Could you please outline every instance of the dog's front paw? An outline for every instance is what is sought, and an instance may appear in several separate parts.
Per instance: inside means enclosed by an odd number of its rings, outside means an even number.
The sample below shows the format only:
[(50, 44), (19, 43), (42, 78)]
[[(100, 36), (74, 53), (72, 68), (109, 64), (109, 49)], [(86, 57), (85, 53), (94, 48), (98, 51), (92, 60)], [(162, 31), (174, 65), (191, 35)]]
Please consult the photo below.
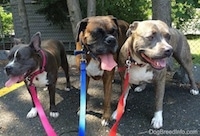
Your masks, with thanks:
[(141, 84), (134, 89), (135, 92), (139, 92), (143, 91), (146, 87), (146, 83), (142, 83), (144, 84)]
[(109, 125), (109, 120), (107, 119), (102, 119), (101, 124), (102, 126), (106, 126)]
[(70, 91), (70, 87), (65, 87), (64, 90), (66, 91)]
[(34, 107), (32, 107), (30, 111), (28, 113), (26, 117), (27, 118), (33, 118), (37, 116), (37, 109)]
[(192, 89), (191, 88), (190, 93), (194, 95), (198, 95), (199, 94), (199, 90)]
[(59, 116), (59, 112), (57, 112), (53, 111), (55, 112), (50, 112), (50, 117), (57, 118)]
[(142, 92), (144, 90), (139, 86), (135, 88), (134, 91), (137, 92)]
[(158, 129), (162, 127), (163, 126), (163, 122), (162, 111), (159, 111), (155, 112), (154, 116), (151, 122), (151, 123), (153, 127), (153, 128)]

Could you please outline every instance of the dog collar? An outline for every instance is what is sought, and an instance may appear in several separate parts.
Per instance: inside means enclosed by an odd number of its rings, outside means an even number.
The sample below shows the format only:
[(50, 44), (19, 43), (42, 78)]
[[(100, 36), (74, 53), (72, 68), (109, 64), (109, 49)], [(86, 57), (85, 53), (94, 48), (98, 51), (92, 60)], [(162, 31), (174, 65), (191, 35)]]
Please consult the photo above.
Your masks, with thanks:
[(101, 61), (100, 60), (95, 54), (91, 52), (89, 48), (87, 48), (85, 44), (82, 43), (82, 50), (86, 52), (85, 53), (89, 55), (95, 60)]
[(125, 66), (123, 67), (118, 67), (118, 71), (120, 72), (124, 71), (128, 68), (129, 68), (133, 65), (141, 67), (145, 66), (145, 64), (140, 64), (133, 59), (130, 54), (130, 51), (128, 51), (128, 56), (126, 60), (125, 61)]
[(30, 83), (29, 85), (33, 85), (32, 84), (34, 77), (41, 73), (45, 70), (46, 62), (46, 58), (45, 54), (43, 50), (39, 50), (40, 54), (41, 52), (42, 60), (42, 64), (40, 68), (40, 69), (37, 70), (31, 74), (26, 77), (27, 80), (31, 82)]

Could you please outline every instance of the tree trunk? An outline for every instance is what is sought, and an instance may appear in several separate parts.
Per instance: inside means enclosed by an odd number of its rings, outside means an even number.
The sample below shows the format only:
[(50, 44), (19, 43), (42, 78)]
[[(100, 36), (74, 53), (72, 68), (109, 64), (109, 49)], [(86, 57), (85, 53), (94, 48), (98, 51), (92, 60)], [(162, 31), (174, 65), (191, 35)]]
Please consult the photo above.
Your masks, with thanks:
[(171, 0), (152, 0), (152, 11), (153, 15), (152, 19), (158, 19), (163, 21), (169, 26), (171, 26)]
[(77, 34), (76, 28), (77, 24), (82, 18), (81, 11), (80, 7), (79, 0), (67, 0), (67, 4), (69, 12), (70, 20), (72, 27), (72, 28), (74, 39), (76, 38), (76, 32)]
[(96, 14), (96, 0), (87, 0), (87, 15), (88, 17), (93, 16), (97, 15)]
[(30, 41), (30, 31), (29, 27), (27, 14), (25, 5), (24, 0), (17, 0), (18, 4), (18, 11), (21, 23), (22, 23), (22, 38), (25, 43), (29, 43)]
[[(158, 19), (164, 21), (167, 25), (171, 27), (171, 1), (169, 0), (152, 0), (152, 10), (153, 16), (152, 14), (152, 19)], [(168, 60), (168, 64), (169, 64), (167, 68), (170, 71), (174, 70), (173, 69), (173, 59), (171, 58), (169, 59)]]

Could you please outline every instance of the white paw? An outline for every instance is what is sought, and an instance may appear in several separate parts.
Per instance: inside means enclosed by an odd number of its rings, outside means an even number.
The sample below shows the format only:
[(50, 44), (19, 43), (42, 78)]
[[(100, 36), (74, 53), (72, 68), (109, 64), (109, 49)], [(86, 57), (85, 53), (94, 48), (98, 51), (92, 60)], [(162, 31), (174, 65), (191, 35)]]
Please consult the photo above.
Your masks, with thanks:
[(105, 126), (109, 125), (108, 120), (107, 122), (104, 118), (101, 122), (102, 127), (103, 126)]
[(158, 111), (154, 113), (154, 116), (151, 122), (151, 123), (153, 127), (153, 128), (158, 129), (162, 127), (163, 126), (163, 122), (162, 111)]
[(34, 107), (32, 107), (30, 111), (28, 113), (26, 117), (27, 118), (33, 118), (37, 116), (37, 109)]
[(70, 91), (70, 88), (66, 87), (63, 89), (66, 91)]
[(190, 93), (194, 95), (198, 95), (199, 94), (199, 90), (192, 89), (191, 88)]
[(117, 110), (116, 110), (112, 113), (111, 118), (112, 120), (116, 120), (117, 114)]
[(139, 92), (143, 91), (143, 87), (142, 89), (140, 86), (136, 87), (134, 90), (135, 92)]
[(48, 89), (48, 87), (43, 88), (43, 91), (47, 91)]
[(50, 112), (50, 117), (57, 118), (59, 116), (59, 112)]

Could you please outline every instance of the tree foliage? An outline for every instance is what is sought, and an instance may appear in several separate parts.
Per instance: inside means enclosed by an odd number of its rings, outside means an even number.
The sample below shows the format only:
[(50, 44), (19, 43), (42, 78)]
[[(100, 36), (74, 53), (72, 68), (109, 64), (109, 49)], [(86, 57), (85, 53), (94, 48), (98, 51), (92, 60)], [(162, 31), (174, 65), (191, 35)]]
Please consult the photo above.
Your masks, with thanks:
[[(130, 23), (135, 20), (144, 20), (150, 18), (151, 18), (151, 8), (152, 8), (151, 4), (151, 0), (97, 0), (96, 3), (97, 8), (96, 9), (96, 15), (113, 15), (119, 19), (121, 19), (125, 20)], [(51, 24), (56, 25), (64, 26), (67, 24), (65, 23), (69, 21), (69, 15), (66, 0), (37, 0), (40, 4), (41, 8), (37, 11), (37, 13), (45, 15), (47, 21), (48, 20)], [(177, 28), (181, 28), (184, 24), (186, 22), (191, 19), (195, 18), (195, 17), (199, 19), (199, 17), (195, 12), (195, 8), (200, 8), (200, 1), (198, 0), (171, 0), (172, 8), (172, 19), (173, 25), (177, 27)], [(4, 5), (9, 5), (9, 0), (0, 0), (0, 4), (5, 6), (4, 7), (3, 11), (1, 11), (1, 16), (6, 16), (11, 17), (13, 16), (9, 14), (10, 8), (10, 6), (6, 6)], [(80, 1), (81, 10), (82, 18), (87, 17), (87, 0), (78, 0)], [(6, 29), (12, 29), (12, 27), (9, 23), (13, 24), (12, 23), (12, 18), (9, 22), (7, 18), (3, 24), (5, 28)], [(5, 32), (8, 33), (8, 30)]]
[(171, 1), (172, 7), (172, 21), (174, 25), (175, 26), (179, 29), (188, 21), (191, 19), (193, 19), (197, 16), (196, 13), (196, 8), (200, 8), (200, 1), (198, 0), (173, 0)]
[(44, 14), (46, 18), (46, 20), (47, 20), (51, 22), (52, 22), (52, 24), (56, 25), (60, 25), (62, 27), (67, 23), (65, 22), (69, 21), (68, 14), (68, 10), (66, 0), (40, 0), (41, 8), (35, 13)]
[(102, 1), (98, 1), (97, 8), (97, 15), (113, 15), (118, 18), (121, 19), (125, 20), (130, 23), (131, 23), (135, 20), (143, 20), (148, 19), (149, 16), (151, 12), (151, 1), (149, 0), (113, 0), (104, 0), (104, 2), (102, 5)]
[[(96, 15), (113, 15), (118, 18), (121, 19), (131, 22), (134, 20), (142, 20), (147, 19), (150, 11), (150, 7), (151, 3), (150, 0), (137, 1), (133, 0), (98, 0), (97, 3), (97, 11)], [(66, 4), (66, 0), (40, 0), (41, 5), (42, 5), (41, 9), (38, 10), (37, 13), (43, 14), (45, 15), (47, 20), (51, 21), (52, 23), (57, 25), (61, 25), (61, 26), (65, 24), (65, 22), (69, 20), (69, 16), (68, 10)], [(82, 13), (82, 18), (87, 17), (87, 0), (80, 0), (80, 2)]]
[[(125, 20), (130, 23), (135, 20), (144, 20), (150, 18), (151, 18), (151, 0), (138, 0), (140, 1), (132, 0), (97, 0), (97, 5), (96, 15), (113, 15), (119, 19), (121, 19)], [(47, 20), (51, 21), (54, 24), (63, 26), (68, 20), (69, 22), (69, 15), (68, 10), (66, 4), (66, 0), (40, 0), (40, 2), (42, 6), (38, 13), (43, 14), (45, 15)], [(171, 0), (172, 8), (172, 21), (174, 25), (178, 28), (179, 28), (187, 21), (195, 16), (195, 8), (198, 8), (200, 4), (200, 0)], [(87, 17), (87, 0), (80, 0), (82, 18)]]
[(2, 29), (1, 32), (2, 33), (6, 35), (11, 34), (13, 31), (13, 23), (12, 16), (11, 12), (9, 12), (5, 11), (3, 7), (1, 5), (0, 7), (0, 16), (1, 26), (2, 24), (1, 29)]

